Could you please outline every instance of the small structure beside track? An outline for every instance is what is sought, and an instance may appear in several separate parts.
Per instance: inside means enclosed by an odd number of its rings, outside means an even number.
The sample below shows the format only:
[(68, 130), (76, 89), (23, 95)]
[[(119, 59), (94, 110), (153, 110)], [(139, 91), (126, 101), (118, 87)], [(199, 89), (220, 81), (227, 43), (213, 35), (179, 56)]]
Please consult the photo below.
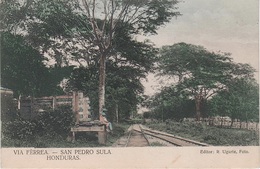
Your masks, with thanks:
[(98, 134), (98, 140), (99, 144), (106, 144), (107, 139), (107, 135), (106, 126), (103, 124), (98, 120), (94, 120), (91, 118), (89, 102), (89, 98), (84, 96), (82, 92), (73, 92), (73, 110), (75, 114), (76, 120), (76, 122), (75, 126), (71, 128), (72, 138), (72, 142), (74, 142), (76, 141), (75, 136), (77, 132), (97, 132)]
[(99, 144), (106, 144), (106, 142), (107, 134), (105, 125), (95, 125), (91, 126), (79, 126), (73, 127), (71, 128), (72, 136), (72, 142), (75, 142), (76, 141), (75, 136), (77, 132), (97, 132), (98, 134), (98, 140)]

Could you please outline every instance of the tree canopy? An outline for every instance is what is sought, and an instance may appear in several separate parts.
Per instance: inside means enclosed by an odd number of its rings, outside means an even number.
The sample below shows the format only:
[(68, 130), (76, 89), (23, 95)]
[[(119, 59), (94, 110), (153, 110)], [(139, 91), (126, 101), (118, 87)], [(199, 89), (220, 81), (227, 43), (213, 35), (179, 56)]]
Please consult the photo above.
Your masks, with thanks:
[(159, 71), (158, 75), (166, 75), (170, 77), (174, 77), (176, 82), (175, 84), (179, 91), (183, 91), (189, 94), (192, 99), (194, 99), (196, 107), (196, 118), (199, 120), (201, 116), (201, 110), (203, 104), (205, 105), (208, 99), (220, 92), (229, 89), (229, 84), (235, 79), (239, 79), (243, 78), (248, 79), (252, 79), (255, 71), (251, 66), (247, 64), (235, 63), (231, 58), (229, 53), (213, 52), (208, 51), (203, 47), (190, 44), (183, 43), (179, 43), (171, 46), (164, 46), (160, 51), (159, 63), (158, 67)]
[(40, 96), (45, 96), (59, 94), (64, 93), (59, 85), (63, 78), (69, 75), (72, 68), (68, 67), (69, 68), (49, 67), (49, 68), (44, 64), (45, 60), (44, 56), (30, 46), (26, 44), (24, 38), (20, 35), (14, 35), (7, 32), (2, 32), (1, 35), (1, 85), (8, 88), (13, 90), (16, 97), (19, 95), (39, 97)]
[(195, 110), (195, 106), (191, 99), (189, 99), (189, 97), (188, 93), (183, 92), (179, 90), (174, 86), (171, 86), (167, 87), (163, 87), (160, 92), (157, 93), (149, 99), (149, 107), (151, 110), (151, 115), (153, 118), (162, 119), (162, 121), (166, 120), (167, 119), (181, 120), (185, 117), (193, 117), (193, 113)]
[[(116, 46), (120, 46), (122, 43), (126, 45), (135, 41), (135, 35), (142, 34), (156, 34), (156, 30), (161, 26), (170, 21), (172, 17), (180, 15), (176, 10), (177, 0), (166, 0), (162, 1), (154, 0), (139, 0), (135, 1), (115, 0), (106, 0), (102, 1), (90, 0), (71, 1), (67, 0), (60, 0), (56, 1), (48, 0), (28, 0), (21, 2), (17, 0), (10, 1), (12, 2), (3, 1), (3, 7), (8, 7), (9, 10), (3, 10), (3, 19), (6, 24), (3, 25), (4, 28), (15, 28), (28, 35), (27, 37), (33, 46), (42, 52), (47, 52), (49, 56), (55, 59), (58, 65), (67, 65), (76, 62), (83, 67), (98, 62), (99, 68), (99, 112), (105, 104), (105, 87), (106, 61), (112, 57), (123, 58), (127, 56), (129, 63), (131, 57), (135, 57), (131, 63), (137, 66), (138, 60), (141, 61), (144, 55), (137, 56), (135, 52), (131, 55), (130, 51), (116, 50)], [(125, 29), (126, 39), (116, 40), (118, 33), (121, 35)], [(15, 13), (20, 17), (15, 17), (16, 22), (12, 22), (13, 13)], [(142, 42), (138, 43), (135, 44), (142, 45)]]
[[(106, 77), (107, 75), (107, 80), (106, 84), (107, 92), (106, 96), (107, 100), (107, 107), (110, 112), (118, 112), (119, 116), (112, 113), (112, 116), (115, 116), (120, 119), (129, 118), (130, 112), (136, 112), (137, 104), (141, 102), (139, 98), (143, 91), (143, 86), (139, 80), (146, 77), (146, 75), (153, 67), (154, 62), (156, 58), (157, 50), (150, 42), (143, 43), (133, 40), (125, 41), (122, 39), (128, 38), (128, 34), (121, 33), (120, 37), (118, 31), (118, 38), (115, 39), (121, 42), (120, 45), (115, 46), (115, 51), (122, 51), (121, 55), (116, 54), (112, 56), (106, 62), (107, 70)], [(98, 111), (96, 103), (98, 102), (96, 94), (98, 91), (97, 85), (98, 87), (98, 62), (88, 67), (81, 67), (78, 69), (74, 69), (73, 73), (69, 80), (68, 87), (69, 91), (74, 88), (84, 91), (90, 98), (94, 112)]]

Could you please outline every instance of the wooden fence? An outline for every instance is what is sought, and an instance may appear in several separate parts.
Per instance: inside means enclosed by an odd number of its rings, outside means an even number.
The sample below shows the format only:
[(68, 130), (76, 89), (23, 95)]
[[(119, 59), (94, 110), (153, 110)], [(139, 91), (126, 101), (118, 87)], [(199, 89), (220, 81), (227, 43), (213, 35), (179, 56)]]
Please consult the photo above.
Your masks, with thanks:
[(82, 92), (73, 92), (73, 94), (71, 95), (54, 96), (48, 97), (34, 98), (28, 97), (19, 99), (17, 108), (19, 110), (20, 114), (23, 118), (34, 118), (40, 112), (51, 110), (53, 110), (62, 105), (66, 105), (71, 107), (76, 116), (77, 123), (79, 121), (88, 121), (91, 119), (90, 106), (89, 98), (84, 96)]
[(65, 95), (61, 96), (53, 96), (49, 97), (33, 98), (29, 97), (25, 98), (21, 98), (18, 102), (18, 109), (20, 113), (21, 116), (25, 118), (32, 118), (36, 116), (38, 112), (49, 110), (53, 110), (58, 107), (62, 105), (67, 105), (72, 107), (73, 105), (73, 96)]
[(185, 118), (184, 121), (194, 122), (197, 123), (201, 123), (212, 126), (216, 126), (226, 128), (239, 128), (243, 129), (254, 130), (259, 131), (259, 123), (255, 122), (242, 122), (238, 120), (234, 120), (232, 126), (231, 125), (231, 120), (227, 118), (223, 118), (219, 117), (221, 118), (206, 118), (199, 121), (197, 121), (193, 118)]

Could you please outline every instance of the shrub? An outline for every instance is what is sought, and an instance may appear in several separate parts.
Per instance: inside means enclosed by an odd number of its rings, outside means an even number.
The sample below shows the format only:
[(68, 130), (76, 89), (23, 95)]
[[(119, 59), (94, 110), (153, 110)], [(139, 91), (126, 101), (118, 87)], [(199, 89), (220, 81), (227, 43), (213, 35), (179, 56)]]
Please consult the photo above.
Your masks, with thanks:
[(161, 146), (165, 146), (165, 145), (159, 142), (152, 142), (150, 145), (150, 146), (155, 147)]
[(16, 119), (17, 113), (15, 109), (15, 103), (13, 99), (13, 94), (6, 92), (8, 93), (4, 92), (1, 92), (1, 121), (4, 122), (12, 121), (15, 117)]
[(66, 106), (63, 106), (56, 109), (53, 111), (44, 112), (40, 113), (37, 119), (37, 129), (41, 135), (42, 134), (48, 135), (50, 136), (56, 134), (64, 136), (66, 136), (70, 130), (70, 129), (75, 123), (74, 113), (72, 111), (70, 107)]
[(3, 135), (10, 138), (15, 139), (30, 139), (36, 132), (36, 123), (33, 122), (28, 120), (20, 119), (15, 119), (14, 121), (10, 121), (5, 123), (3, 123)]
[(150, 116), (150, 112), (144, 112), (143, 114), (143, 118), (147, 119), (150, 118), (151, 114)]
[(53, 111), (43, 112), (39, 114), (37, 118), (33, 120), (27, 120), (20, 118), (15, 119), (12, 121), (3, 122), (3, 136), (12, 139), (20, 139), (24, 140), (31, 139), (29, 140), (35, 139), (36, 136), (48, 136), (52, 137), (55, 135), (67, 136), (68, 133), (71, 127), (74, 123), (74, 115), (69, 107), (65, 106), (63, 106)]

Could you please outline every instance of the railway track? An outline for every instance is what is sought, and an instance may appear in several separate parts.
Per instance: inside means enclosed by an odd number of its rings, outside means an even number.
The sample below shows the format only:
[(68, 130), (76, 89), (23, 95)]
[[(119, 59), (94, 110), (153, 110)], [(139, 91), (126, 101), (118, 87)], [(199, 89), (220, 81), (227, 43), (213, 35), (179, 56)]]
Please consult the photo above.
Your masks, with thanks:
[(152, 145), (151, 141), (155, 138), (160, 142), (168, 143), (166, 144), (169, 146), (210, 146), (207, 144), (196, 141), (184, 138), (170, 134), (154, 130), (149, 129), (141, 125), (136, 124), (131, 126), (128, 130), (128, 135), (123, 138), (122, 138), (117, 142), (116, 147), (145, 147), (150, 146)]
[(147, 138), (143, 132), (142, 133), (141, 126), (139, 125), (133, 125), (130, 127), (132, 127), (131, 131), (129, 133), (127, 141), (125, 145), (125, 147), (141, 147), (150, 146), (150, 144)]
[(141, 130), (143, 133), (143, 134), (152, 136), (153, 137), (163, 140), (169, 143), (174, 145), (175, 146), (210, 146), (207, 144), (196, 141), (184, 138), (177, 136), (162, 132), (145, 128), (142, 126), (140, 126)]

